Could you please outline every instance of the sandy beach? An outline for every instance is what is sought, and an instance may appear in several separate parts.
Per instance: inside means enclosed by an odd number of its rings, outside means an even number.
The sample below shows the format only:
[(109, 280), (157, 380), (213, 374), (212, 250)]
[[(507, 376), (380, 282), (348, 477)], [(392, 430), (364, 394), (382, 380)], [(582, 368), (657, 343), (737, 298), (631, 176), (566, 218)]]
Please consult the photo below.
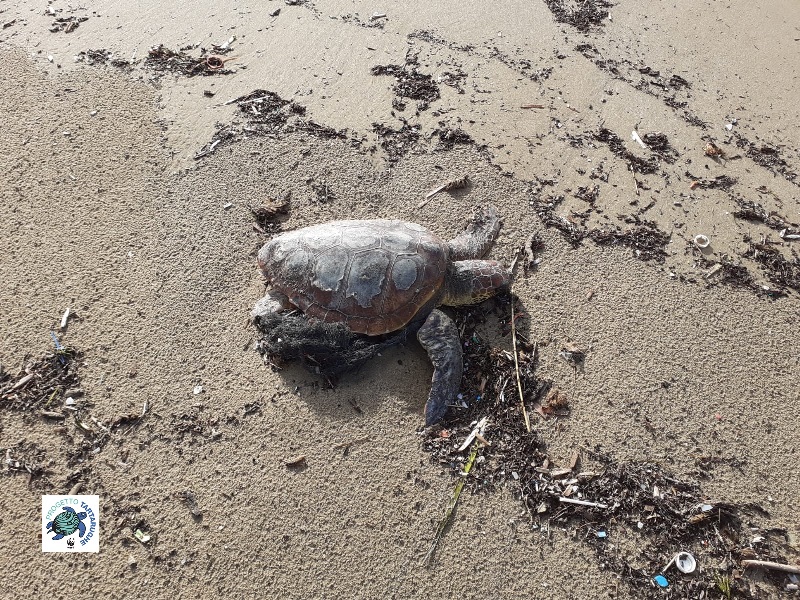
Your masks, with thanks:
[[(726, 598), (766, 598), (795, 597), (798, 581), (793, 573), (747, 567), (746, 559), (800, 565), (800, 435), (797, 417), (800, 399), (800, 4), (789, 2), (565, 3), (370, 3), (336, 0), (210, 2), (99, 1), (90, 6), (10, 0), (0, 4), (0, 144), (0, 457), (0, 598), (53, 598)], [(393, 218), (419, 223), (447, 241), (464, 230), (476, 206), (495, 205), (505, 224), (488, 257), (509, 264), (535, 233), (540, 242), (513, 284), (521, 356), (539, 387), (524, 391), (532, 432), (523, 433), (512, 370), (505, 370), (511, 425), (490, 420), (474, 471), (462, 476), (469, 452), (455, 452), (483, 408), (454, 408), (443, 426), (425, 431), (423, 411), (433, 366), (413, 339), (331, 383), (294, 364), (275, 370), (255, 351), (259, 335), (247, 317), (265, 288), (255, 255), (271, 234), (337, 219)], [(98, 494), (101, 522), (99, 554), (42, 553), (42, 495)], [(463, 402), (478, 402), (470, 382), (487, 380), (491, 389), (514, 347), (503, 303), (488, 301), (469, 342), (496, 360), (494, 374), (467, 363)], [(661, 589), (652, 577), (681, 549), (694, 553), (699, 567), (689, 576), (668, 568), (669, 587)], [(424, 561), (461, 478), (466, 484), (431, 562)], [(265, 229), (251, 211), (290, 198), (288, 211)], [(65, 372), (53, 341), (75, 351), (60, 383), (46, 383), (42, 364)], [(534, 440), (538, 451), (512, 468), (500, 450)], [(607, 500), (611, 507), (558, 509), (559, 499)], [(541, 410), (548, 389), (561, 390), (569, 410)], [(426, 198), (429, 191), (466, 175), (470, 184)], [(568, 347), (580, 348), (580, 361), (564, 360)]]

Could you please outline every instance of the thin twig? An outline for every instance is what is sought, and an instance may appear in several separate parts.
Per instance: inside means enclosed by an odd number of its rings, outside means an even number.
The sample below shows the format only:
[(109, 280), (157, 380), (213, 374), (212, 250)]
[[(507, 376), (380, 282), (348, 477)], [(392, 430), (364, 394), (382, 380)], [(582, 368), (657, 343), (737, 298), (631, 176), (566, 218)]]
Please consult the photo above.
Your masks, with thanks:
[(519, 370), (515, 320), (514, 302), (513, 285), (517, 264), (523, 252), (523, 248), (518, 248), (511, 263), (510, 268), (512, 282), (509, 291), (511, 295), (511, 322), (512, 340), (516, 377), (518, 391), (522, 410), (526, 426), (527, 432), (530, 432), (530, 421), (524, 403), (524, 399), (521, 384), (521, 378)]
[(512, 340), (515, 368), (517, 385), (521, 407), (525, 422), (527, 432), (531, 432), (529, 417), (525, 407), (523, 393), (521, 383), (521, 378), (519, 370), (517, 346), (514, 307), (513, 284), (511, 285), (511, 314)]
[(559, 497), (559, 501), (563, 503), (567, 503), (579, 505), (584, 506), (595, 507), (603, 509), (607, 509), (608, 505), (596, 502), (575, 499), (564, 497)]
[(785, 564), (767, 561), (755, 560), (742, 560), (742, 566), (746, 568), (748, 566), (772, 569), (794, 574), (800, 574), (800, 567), (792, 565)]

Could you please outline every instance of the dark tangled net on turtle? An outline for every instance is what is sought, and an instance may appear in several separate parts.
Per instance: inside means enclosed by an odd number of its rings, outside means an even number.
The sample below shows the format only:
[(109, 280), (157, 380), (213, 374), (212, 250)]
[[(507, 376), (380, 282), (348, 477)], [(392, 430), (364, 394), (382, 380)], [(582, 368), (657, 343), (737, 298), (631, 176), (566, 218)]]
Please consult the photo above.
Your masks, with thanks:
[(356, 369), (364, 363), (389, 347), (402, 343), (416, 330), (412, 327), (407, 327), (386, 336), (370, 336), (354, 333), (343, 323), (328, 323), (310, 320), (300, 314), (293, 315), (272, 315), (259, 319), (258, 328), (263, 335), (255, 346), (266, 360), (276, 365), (293, 362), (299, 362), (309, 370), (325, 377), (335, 377)]

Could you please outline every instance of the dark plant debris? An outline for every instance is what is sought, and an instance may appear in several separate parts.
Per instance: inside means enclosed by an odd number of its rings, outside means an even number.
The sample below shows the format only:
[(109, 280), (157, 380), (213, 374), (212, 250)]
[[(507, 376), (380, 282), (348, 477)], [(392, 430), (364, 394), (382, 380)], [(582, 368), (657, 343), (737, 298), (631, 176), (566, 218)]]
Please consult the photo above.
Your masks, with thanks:
[(697, 259), (698, 265), (706, 270), (705, 279), (709, 285), (720, 284), (750, 290), (759, 296), (775, 299), (786, 297), (787, 293), (783, 287), (772, 287), (758, 283), (749, 270), (744, 265), (735, 263), (729, 259), (724, 259), (718, 262), (709, 260), (702, 256), (692, 243), (691, 248), (699, 255)]
[(516, 59), (501, 51), (497, 47), (493, 47), (489, 53), (489, 57), (498, 61), (530, 80), (534, 82), (540, 82), (549, 78), (553, 71), (553, 67), (543, 67), (537, 68), (531, 60), (523, 58)]
[(580, 186), (575, 193), (576, 197), (588, 203), (593, 205), (599, 196), (600, 190), (599, 185), (594, 185), (592, 186)]
[(734, 217), (749, 221), (762, 223), (771, 229), (781, 231), (786, 229), (788, 234), (798, 234), (797, 225), (795, 224), (793, 229), (787, 221), (781, 216), (773, 212), (768, 213), (764, 207), (757, 202), (740, 198), (733, 198), (738, 207), (733, 213)]
[(254, 228), (260, 233), (267, 235), (273, 235), (280, 232), (284, 221), (289, 213), (291, 205), (291, 192), (286, 192), (277, 200), (270, 200), (265, 204), (255, 207), (249, 207), (255, 221)]
[(546, 247), (539, 231), (535, 231), (529, 235), (524, 246), (525, 258), (523, 262), (523, 270), (525, 275), (527, 276), (528, 272), (536, 270), (538, 268), (539, 260), (537, 254), (541, 253)]
[(144, 62), (145, 67), (158, 72), (170, 72), (177, 75), (191, 77), (199, 75), (206, 76), (231, 74), (233, 71), (224, 67), (224, 63), (218, 58), (204, 52), (198, 57), (193, 57), (181, 50), (175, 51), (167, 48), (162, 44), (150, 49), (147, 57)]
[[(144, 411), (105, 419), (101, 421), (91, 415), (91, 402), (85, 397), (78, 374), (82, 353), (75, 349), (57, 343), (57, 349), (36, 359), (26, 358), (23, 367), (15, 377), (0, 370), (0, 408), (20, 412), (28, 423), (38, 420), (50, 426), (53, 432), (63, 436), (66, 443), (66, 463), (71, 467), (83, 464), (108, 442), (114, 432), (123, 427), (127, 429), (136, 426), (144, 415)], [(31, 476), (41, 473), (32, 468), (24, 468)]]
[(626, 161), (635, 172), (646, 174), (651, 174), (657, 172), (659, 165), (658, 159), (654, 157), (644, 158), (637, 156), (628, 150), (622, 139), (613, 132), (604, 127), (592, 135), (595, 140), (606, 144), (614, 155)]
[(112, 52), (105, 49), (98, 49), (96, 50), (88, 50), (79, 52), (78, 57), (79, 59), (89, 65), (95, 65), (108, 64), (114, 67), (121, 68), (131, 68), (131, 62), (127, 60), (113, 57)]
[(800, 258), (796, 254), (792, 259), (788, 259), (776, 248), (770, 244), (757, 242), (747, 239), (749, 246), (743, 257), (752, 259), (759, 263), (769, 281), (773, 284), (800, 292)]
[(439, 87), (430, 75), (421, 73), (420, 74), (417, 63), (408, 61), (402, 66), (394, 64), (373, 66), (371, 70), (372, 75), (377, 76), (387, 75), (395, 78), (393, 90), (398, 97), (411, 99), (417, 101), (417, 108), (421, 111), (427, 109), (429, 105), (440, 97)]
[(81, 23), (87, 21), (88, 17), (83, 17), (71, 16), (69, 17), (57, 17), (54, 21), (49, 30), (51, 32), (55, 33), (59, 32), (70, 33), (76, 30)]
[(618, 229), (612, 230), (593, 229), (588, 235), (598, 245), (610, 246), (619, 245), (633, 249), (634, 257), (644, 260), (653, 260), (657, 262), (664, 262), (667, 253), (665, 249), (670, 240), (670, 235), (659, 229), (655, 222), (646, 220), (641, 220), (637, 218), (634, 222), (633, 226), (625, 230)]
[(368, 28), (384, 29), (386, 20), (385, 18), (372, 19), (362, 20), (358, 14), (346, 14), (339, 17), (343, 22), (350, 24), (357, 25), (361, 27)]
[(679, 156), (677, 151), (670, 145), (667, 135), (661, 132), (648, 132), (641, 136), (642, 141), (647, 145), (649, 149), (660, 156), (666, 162), (671, 164), (675, 162)]
[(434, 133), (438, 138), (440, 143), (441, 148), (449, 150), (453, 148), (456, 145), (467, 145), (475, 143), (473, 139), (469, 134), (458, 128), (453, 128), (445, 127), (443, 123), (439, 123), (441, 128), (435, 130)]
[(373, 123), (373, 130), (378, 137), (380, 146), (385, 152), (390, 163), (395, 163), (403, 156), (416, 147), (419, 142), (420, 134), (420, 125), (410, 125), (406, 120), (402, 120), (402, 127), (398, 129), (393, 129), (386, 125), (378, 123)]
[(238, 106), (240, 114), (247, 120), (243, 127), (235, 124), (220, 126), (209, 143), (204, 146), (193, 158), (198, 159), (214, 153), (219, 147), (227, 145), (245, 136), (266, 135), (276, 135), (281, 133), (302, 132), (323, 139), (346, 138), (346, 132), (337, 130), (303, 118), (306, 111), (305, 107), (294, 102), (283, 98), (273, 91), (258, 89), (250, 93), (230, 101)]
[[(713, 597), (717, 577), (727, 577), (738, 598), (752, 598), (747, 582), (741, 579), (740, 559), (755, 558), (787, 562), (781, 551), (788, 546), (788, 533), (782, 530), (765, 530), (755, 527), (751, 519), (768, 514), (755, 504), (738, 505), (705, 496), (697, 483), (678, 479), (660, 465), (645, 461), (622, 463), (603, 453), (602, 448), (575, 447), (570, 458), (559, 462), (548, 455), (547, 448), (535, 431), (526, 430), (516, 384), (517, 370), (511, 353), (491, 347), (476, 333), (490, 311), (498, 314), (502, 334), (509, 330), (511, 296), (504, 293), (491, 302), (457, 311), (456, 322), (462, 333), (465, 368), (459, 398), (443, 425), (426, 432), (422, 447), (431, 454), (431, 459), (449, 470), (454, 477), (464, 477), (464, 487), (476, 493), (489, 492), (508, 486), (527, 510), (532, 528), (549, 540), (556, 529), (591, 546), (600, 568), (612, 572), (632, 590), (637, 598), (664, 598), (653, 579), (679, 550), (689, 550), (705, 568), (695, 577), (683, 577), (669, 571), (671, 597)], [(538, 379), (535, 373), (537, 346), (518, 338), (519, 377), (526, 405), (547, 419), (568, 413), (569, 397), (552, 383)], [(462, 475), (470, 445), (478, 443), (478, 454), (467, 477)], [(783, 586), (785, 574), (771, 575), (773, 583)], [(622, 549), (633, 544), (639, 550), (636, 556)], [(480, 437), (471, 434), (480, 423), (485, 423)]]
[(329, 203), (335, 201), (336, 195), (325, 180), (319, 181), (313, 179), (309, 179), (308, 183), (314, 193), (316, 203)]
[(606, 0), (593, 0), (579, 1), (575, 3), (563, 0), (544, 0), (557, 22), (571, 25), (581, 32), (586, 33), (592, 29), (603, 25), (603, 21), (609, 17), (608, 9), (614, 5)]
[(582, 224), (577, 222), (573, 217), (566, 217), (556, 214), (556, 208), (565, 200), (563, 195), (554, 196), (549, 194), (545, 199), (540, 199), (538, 194), (535, 194), (531, 201), (531, 205), (544, 225), (561, 231), (565, 238), (573, 247), (577, 247), (587, 235), (587, 230)]
[(781, 156), (780, 150), (772, 145), (764, 144), (757, 144), (744, 137), (741, 133), (734, 132), (736, 146), (744, 150), (745, 154), (758, 165), (782, 176), (788, 181), (800, 186), (800, 180), (798, 180), (798, 175)]
[(27, 362), (17, 376), (12, 378), (9, 374), (0, 374), (0, 408), (27, 411), (57, 411), (63, 406), (66, 392), (73, 389), (79, 389), (78, 366), (77, 362), (81, 356), (77, 350), (63, 346), (37, 359)]
[(638, 90), (660, 99), (664, 104), (674, 109), (687, 123), (703, 129), (708, 128), (707, 124), (698, 117), (685, 109), (688, 105), (688, 91), (691, 87), (690, 82), (676, 73), (666, 78), (660, 71), (647, 66), (636, 65), (629, 59), (616, 60), (604, 57), (600, 50), (592, 44), (584, 42), (577, 45), (575, 49), (594, 64), (597, 68)]
[(691, 174), (688, 170), (684, 174), (693, 181), (690, 186), (691, 189), (699, 188), (706, 189), (717, 189), (728, 190), (736, 184), (737, 180), (734, 178), (727, 175), (719, 175), (712, 179), (701, 178)]
[(453, 71), (444, 71), (440, 77), (441, 83), (455, 89), (460, 95), (465, 93), (464, 85), (467, 75), (462, 69), (455, 67)]

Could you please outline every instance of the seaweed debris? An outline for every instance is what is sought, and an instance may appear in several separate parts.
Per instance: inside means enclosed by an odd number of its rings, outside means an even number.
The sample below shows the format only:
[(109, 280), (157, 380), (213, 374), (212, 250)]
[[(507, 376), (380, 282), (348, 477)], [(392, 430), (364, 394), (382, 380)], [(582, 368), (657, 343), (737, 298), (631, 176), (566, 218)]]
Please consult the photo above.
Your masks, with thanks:
[(544, 225), (561, 231), (565, 238), (573, 247), (577, 247), (587, 235), (587, 230), (583, 225), (576, 223), (573, 219), (556, 214), (556, 208), (565, 200), (563, 195), (554, 196), (549, 194), (543, 201), (537, 194), (529, 202)]
[(780, 231), (785, 230), (789, 235), (798, 234), (798, 230), (791, 228), (789, 223), (782, 217), (776, 213), (772, 212), (768, 213), (764, 207), (755, 201), (746, 200), (741, 198), (733, 198), (739, 207), (733, 213), (734, 217), (753, 222), (759, 222), (774, 230)]
[[(13, 377), (0, 369), (0, 408), (22, 413), (24, 419), (29, 423), (33, 417), (53, 426), (51, 431), (63, 436), (65, 441), (67, 465), (71, 467), (84, 463), (106, 444), (115, 430), (125, 425), (136, 426), (147, 411), (147, 401), (142, 412), (126, 414), (101, 421), (92, 416), (90, 410), (91, 404), (80, 385), (78, 369), (82, 353), (71, 347), (61, 345), (54, 336), (56, 349), (34, 360), (26, 360), (24, 367)], [(33, 476), (42, 475), (45, 471), (35, 469), (15, 456), (11, 448), (6, 450), (7, 466), (9, 459), (16, 461), (9, 470), (13, 472), (28, 472), (29, 484)], [(40, 485), (47, 489), (52, 489), (52, 485), (45, 482)]]
[[(548, 455), (547, 447), (535, 431), (527, 431), (515, 389), (515, 362), (509, 352), (490, 347), (476, 330), (491, 310), (498, 314), (502, 334), (509, 329), (511, 295), (497, 295), (492, 307), (479, 306), (458, 310), (455, 319), (462, 334), (465, 368), (457, 407), (450, 407), (448, 420), (439, 428), (427, 431), (423, 437), (422, 448), (473, 493), (488, 493), (507, 486), (524, 506), (532, 527), (548, 539), (559, 530), (591, 547), (600, 568), (612, 572), (640, 598), (663, 598), (653, 579), (679, 550), (691, 551), (705, 567), (702, 576), (670, 578), (671, 597), (702, 597), (714, 590), (722, 576), (740, 597), (752, 598), (748, 585), (741, 580), (739, 561), (757, 557), (786, 562), (781, 550), (789, 543), (786, 531), (756, 528), (750, 517), (768, 515), (758, 504), (738, 505), (705, 496), (697, 483), (678, 479), (659, 464), (646, 461), (618, 462), (599, 448), (576, 447), (570, 457), (559, 464)], [(565, 414), (570, 400), (552, 382), (539, 380), (535, 373), (537, 346), (522, 338), (519, 347), (519, 374), (526, 405), (548, 407), (548, 411), (536, 409), (543, 418), (555, 418)], [(636, 545), (637, 555), (624, 550), (626, 540)], [(782, 586), (785, 575), (776, 575), (771, 582)]]
[(49, 30), (50, 32), (55, 33), (61, 32), (70, 33), (76, 30), (81, 23), (87, 21), (88, 17), (83, 17), (72, 16), (68, 17), (56, 17)]
[(89, 65), (94, 65), (109, 64), (114, 67), (121, 68), (131, 68), (131, 62), (127, 60), (118, 58), (114, 58), (111, 51), (104, 49), (90, 50), (78, 52), (78, 60), (82, 61)]
[(605, 230), (593, 229), (588, 235), (597, 245), (621, 245), (632, 249), (636, 258), (643, 260), (652, 260), (663, 263), (667, 255), (665, 248), (670, 240), (670, 235), (658, 228), (654, 221), (634, 219), (634, 225), (626, 230), (617, 229), (613, 230)]
[(8, 373), (0, 373), (0, 408), (7, 408), (15, 410), (28, 411), (40, 410), (46, 412), (48, 417), (55, 408), (62, 406), (67, 391), (80, 388), (77, 372), (77, 362), (81, 356), (77, 350), (61, 345), (55, 351), (47, 353), (39, 359), (27, 363), (17, 377), (13, 378)]
[(279, 233), (282, 228), (282, 223), (290, 211), (291, 203), (291, 192), (285, 192), (279, 200), (269, 200), (268, 203), (257, 207), (249, 207), (254, 219), (254, 229), (260, 233), (266, 235), (273, 235)]
[(692, 180), (692, 182), (689, 188), (694, 189), (698, 187), (704, 189), (718, 189), (727, 190), (734, 186), (737, 182), (736, 179), (727, 175), (719, 175), (712, 179), (700, 178), (693, 175), (687, 170), (684, 174)]
[[(416, 62), (408, 61), (402, 66), (394, 64), (373, 66), (371, 70), (372, 76), (379, 76), (386, 75), (394, 77), (395, 81), (392, 89), (398, 97), (411, 99), (417, 101), (417, 110), (422, 111), (428, 108), (431, 103), (440, 97), (439, 87), (430, 75), (419, 72)], [(393, 105), (399, 110), (404, 110), (405, 105), (400, 102)]]
[(440, 129), (436, 129), (434, 133), (439, 139), (441, 149), (451, 150), (456, 145), (466, 145), (473, 144), (474, 140), (470, 135), (459, 128), (453, 128), (445, 127), (443, 123), (440, 123)]
[(800, 293), (800, 258), (796, 254), (792, 260), (788, 259), (776, 248), (766, 243), (760, 243), (747, 239), (749, 245), (742, 257), (751, 258), (760, 264), (770, 282), (779, 286), (790, 288)]
[(592, 28), (603, 25), (603, 21), (609, 17), (608, 9), (614, 5), (606, 0), (587, 0), (578, 2), (574, 4), (561, 0), (544, 0), (557, 22), (568, 24), (574, 27), (582, 33), (588, 33)]
[(783, 176), (786, 180), (799, 186), (798, 175), (780, 155), (780, 150), (772, 145), (764, 144), (759, 145), (746, 138), (740, 133), (734, 132), (736, 146), (744, 150), (745, 155), (760, 166), (769, 170), (774, 173), (778, 173)]
[(650, 150), (657, 154), (666, 162), (671, 164), (675, 162), (679, 156), (677, 151), (671, 146), (667, 135), (661, 132), (648, 132), (641, 136), (642, 141), (647, 145)]
[(226, 145), (242, 137), (257, 135), (275, 135), (280, 133), (301, 132), (320, 138), (346, 138), (346, 131), (339, 131), (304, 118), (306, 108), (294, 102), (283, 98), (275, 92), (258, 89), (250, 93), (231, 100), (225, 104), (236, 104), (242, 116), (247, 120), (242, 127), (236, 124), (219, 126), (211, 141), (203, 146), (193, 158), (198, 159), (209, 155), (216, 151), (218, 147)]
[(654, 173), (658, 170), (659, 164), (658, 159), (652, 156), (646, 159), (637, 156), (627, 149), (622, 139), (613, 132), (604, 127), (597, 132), (593, 134), (593, 138), (597, 141), (607, 144), (612, 153), (627, 162), (632, 170), (644, 174), (650, 174)]
[(378, 123), (373, 123), (373, 130), (377, 136), (381, 147), (386, 153), (389, 163), (395, 163), (403, 156), (417, 146), (420, 136), (420, 125), (410, 125), (406, 120), (402, 119), (402, 127), (398, 129), (393, 129), (386, 125)]
[(145, 67), (158, 72), (170, 72), (177, 75), (191, 77), (199, 75), (206, 76), (232, 74), (232, 70), (224, 68), (224, 61), (213, 55), (202, 52), (200, 57), (193, 57), (180, 50), (174, 51), (161, 44), (151, 48), (144, 62)]

